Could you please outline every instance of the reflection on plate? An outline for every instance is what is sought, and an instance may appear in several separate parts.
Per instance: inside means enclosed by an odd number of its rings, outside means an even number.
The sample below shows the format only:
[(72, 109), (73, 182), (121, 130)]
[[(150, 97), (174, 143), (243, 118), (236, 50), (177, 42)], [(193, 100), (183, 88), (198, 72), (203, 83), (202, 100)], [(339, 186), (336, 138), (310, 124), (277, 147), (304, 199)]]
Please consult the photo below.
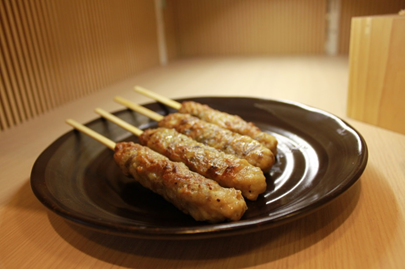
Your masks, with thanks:
[[(273, 134), (279, 141), (277, 163), (267, 175), (268, 187), (265, 193), (261, 195), (257, 201), (247, 201), (248, 210), (240, 221), (216, 224), (195, 221), (155, 194), (137, 184), (130, 178), (123, 176), (113, 159), (113, 152), (91, 138), (72, 130), (55, 141), (38, 157), (31, 174), (31, 185), (34, 193), (41, 202), (53, 212), (74, 223), (105, 232), (142, 238), (164, 238), (169, 239), (217, 237), (251, 232), (269, 228), (297, 218), (316, 210), (341, 194), (356, 182), (364, 170), (367, 162), (367, 147), (364, 140), (359, 133), (342, 120), (326, 112), (296, 103), (252, 98), (243, 98), (208, 97), (190, 99), (229, 113), (239, 115), (246, 120), (254, 122), (264, 131)], [(90, 128), (115, 141), (137, 141), (136, 137), (114, 124), (101, 119), (97, 119), (87, 124)], [(156, 123), (135, 112), (125, 109), (114, 114), (131, 124), (144, 128), (156, 127)], [(164, 115), (174, 111), (158, 103), (150, 103), (145, 106)]]

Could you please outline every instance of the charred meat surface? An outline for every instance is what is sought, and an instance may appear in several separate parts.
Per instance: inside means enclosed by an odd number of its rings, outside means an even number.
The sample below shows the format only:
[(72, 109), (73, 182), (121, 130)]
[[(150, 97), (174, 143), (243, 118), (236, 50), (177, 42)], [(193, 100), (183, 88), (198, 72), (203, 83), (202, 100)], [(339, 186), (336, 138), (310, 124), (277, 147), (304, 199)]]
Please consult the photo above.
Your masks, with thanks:
[(256, 125), (251, 122), (247, 122), (237, 115), (233, 115), (213, 109), (206, 105), (191, 101), (183, 102), (181, 107), (178, 111), (181, 113), (190, 114), (199, 118), (205, 121), (210, 122), (219, 126), (241, 134), (249, 136), (258, 141), (264, 145), (268, 148), (275, 154), (277, 154), (277, 141), (275, 137), (267, 133), (261, 131)]
[(190, 215), (197, 221), (207, 221), (213, 223), (225, 221), (235, 221), (240, 219), (247, 209), (245, 201), (240, 191), (232, 188), (223, 188), (216, 182), (206, 178), (197, 173), (191, 171), (182, 163), (173, 162), (156, 152), (146, 147), (130, 142), (123, 142), (116, 144), (114, 157), (115, 161), (121, 169), (124, 174), (132, 177), (143, 186), (160, 195), (170, 202), (183, 212)]
[(172, 128), (178, 132), (188, 136), (199, 142), (215, 148), (228, 154), (231, 154), (246, 160), (251, 164), (258, 167), (264, 171), (262, 172), (269, 172), (275, 161), (275, 157), (272, 151), (262, 145), (262, 144), (248, 136), (239, 134), (223, 128), (211, 123), (206, 122), (188, 114), (174, 113), (166, 116), (161, 120), (159, 122), (159, 127)]
[(214, 180), (224, 187), (231, 187), (242, 191), (243, 196), (250, 200), (256, 200), (258, 196), (265, 191), (267, 186), (265, 177), (261, 169), (252, 165), (245, 160), (229, 154), (222, 152), (198, 142), (187, 136), (179, 133), (173, 129), (161, 128), (145, 130), (139, 138), (141, 144), (154, 150), (174, 161), (184, 163), (193, 171), (198, 173), (206, 177)]

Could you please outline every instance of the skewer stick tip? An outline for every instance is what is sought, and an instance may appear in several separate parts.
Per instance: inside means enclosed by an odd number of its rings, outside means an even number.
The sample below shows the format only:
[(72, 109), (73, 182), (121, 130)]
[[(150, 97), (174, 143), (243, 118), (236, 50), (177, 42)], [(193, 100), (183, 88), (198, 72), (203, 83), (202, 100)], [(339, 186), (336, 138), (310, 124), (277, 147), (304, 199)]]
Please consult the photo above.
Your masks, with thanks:
[(77, 130), (87, 135), (101, 143), (106, 146), (112, 150), (114, 150), (116, 145), (117, 144), (113, 141), (105, 137), (89, 128), (83, 125), (72, 119), (67, 119), (66, 122), (68, 124)]
[(114, 98), (114, 102), (115, 101), (125, 106), (134, 111), (144, 115), (156, 121), (159, 121), (163, 119), (163, 116), (155, 112), (144, 107), (127, 100), (121, 97), (118, 96)]
[(143, 132), (142, 130), (128, 123), (116, 116), (100, 108), (96, 108), (95, 111), (98, 114), (110, 121), (114, 123), (132, 133), (136, 135), (136, 136), (140, 136)]
[(141, 94), (151, 98), (157, 101), (175, 109), (180, 109), (182, 105), (178, 102), (156, 93), (148, 90), (144, 88), (139, 86), (135, 86), (134, 89), (137, 92)]

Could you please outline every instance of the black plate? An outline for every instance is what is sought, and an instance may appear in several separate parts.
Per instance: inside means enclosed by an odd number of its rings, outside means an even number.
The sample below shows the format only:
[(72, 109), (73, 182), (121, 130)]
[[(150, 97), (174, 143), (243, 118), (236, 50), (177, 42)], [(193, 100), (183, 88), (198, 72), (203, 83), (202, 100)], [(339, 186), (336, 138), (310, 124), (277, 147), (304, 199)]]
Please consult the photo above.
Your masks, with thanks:
[[(267, 175), (269, 189), (255, 202), (247, 202), (249, 209), (240, 221), (216, 224), (195, 221), (190, 217), (182, 213), (159, 196), (133, 182), (131, 178), (123, 176), (113, 159), (113, 152), (92, 138), (73, 130), (60, 137), (41, 154), (34, 165), (31, 176), (31, 186), (36, 197), (50, 210), (72, 222), (102, 231), (127, 236), (150, 238), (182, 239), (215, 237), (259, 231), (303, 216), (321, 207), (344, 192), (358, 180), (366, 166), (368, 156), (366, 143), (359, 133), (342, 120), (326, 112), (296, 103), (250, 98), (207, 98), (191, 99), (223, 111), (238, 115), (257, 124), (264, 131), (273, 134), (279, 141), (277, 163)], [(86, 125), (90, 128), (115, 141), (137, 141), (136, 137), (114, 124), (98, 118)], [(156, 127), (156, 123), (137, 113), (125, 109), (114, 114), (132, 124), (144, 128)], [(151, 102), (147, 107), (162, 114), (174, 111), (164, 106)]]

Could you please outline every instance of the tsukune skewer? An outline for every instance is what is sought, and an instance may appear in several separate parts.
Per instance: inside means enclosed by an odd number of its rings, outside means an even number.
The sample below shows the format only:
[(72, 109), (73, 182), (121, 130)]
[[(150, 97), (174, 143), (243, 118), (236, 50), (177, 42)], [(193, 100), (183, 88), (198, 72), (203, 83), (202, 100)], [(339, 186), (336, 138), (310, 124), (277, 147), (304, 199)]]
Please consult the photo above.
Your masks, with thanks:
[(207, 105), (198, 103), (193, 101), (187, 101), (180, 103), (136, 85), (133, 90), (175, 109), (180, 113), (190, 114), (203, 120), (217, 125), (221, 127), (243, 135), (247, 135), (258, 141), (271, 150), (275, 154), (277, 154), (277, 146), (278, 142), (274, 136), (268, 133), (264, 132), (252, 122), (248, 122), (237, 115), (233, 115), (213, 109)]

